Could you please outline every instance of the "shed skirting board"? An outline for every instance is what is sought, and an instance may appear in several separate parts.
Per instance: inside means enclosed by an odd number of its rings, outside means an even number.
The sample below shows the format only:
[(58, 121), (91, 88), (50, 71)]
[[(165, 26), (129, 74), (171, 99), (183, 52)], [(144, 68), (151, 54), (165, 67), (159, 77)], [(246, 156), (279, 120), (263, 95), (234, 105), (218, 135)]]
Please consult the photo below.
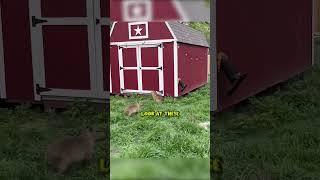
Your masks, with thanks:
[(0, 98), (6, 98), (6, 92), (5, 75), (4, 58), (3, 40), (2, 33), (2, 22), (1, 3), (0, 5)]

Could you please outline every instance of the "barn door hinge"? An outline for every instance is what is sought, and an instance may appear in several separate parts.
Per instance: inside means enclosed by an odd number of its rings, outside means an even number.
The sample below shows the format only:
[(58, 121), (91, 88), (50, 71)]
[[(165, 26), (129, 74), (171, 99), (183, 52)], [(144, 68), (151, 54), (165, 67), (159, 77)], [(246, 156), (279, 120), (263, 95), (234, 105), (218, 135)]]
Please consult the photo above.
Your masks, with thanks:
[(124, 69), (121, 65), (120, 68), (120, 70), (123, 70)]
[(96, 18), (96, 25), (100, 24), (100, 19)]
[(163, 67), (159, 67), (156, 69), (160, 70), (163, 70)]
[(37, 24), (45, 23), (49, 21), (43, 19), (39, 19), (34, 16), (32, 16), (32, 26), (35, 27), (37, 26)]
[(160, 43), (158, 47), (163, 48), (164, 47), (162, 43), (161, 44)]
[(52, 89), (48, 88), (41, 87), (39, 84), (36, 84), (36, 92), (39, 96), (41, 92), (45, 92), (52, 91)]
[(159, 90), (161, 91), (157, 91), (160, 92), (162, 94), (163, 94), (163, 90)]

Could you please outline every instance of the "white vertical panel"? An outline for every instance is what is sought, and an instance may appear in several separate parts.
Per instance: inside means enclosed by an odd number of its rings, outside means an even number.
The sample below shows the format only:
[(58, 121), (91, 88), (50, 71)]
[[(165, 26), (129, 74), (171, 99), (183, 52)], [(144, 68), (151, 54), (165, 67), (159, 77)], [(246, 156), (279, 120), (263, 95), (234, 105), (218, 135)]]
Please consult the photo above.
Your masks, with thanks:
[(138, 84), (138, 89), (141, 93), (143, 90), (142, 75), (142, 69), (141, 71), (142, 66), (141, 59), (141, 46), (137, 46), (136, 50), (137, 58), (137, 64), (138, 70), (137, 68)]
[(120, 86), (120, 93), (122, 93), (122, 89), (124, 89), (124, 72), (123, 68), (121, 71), (120, 68), (121, 67), (123, 67), (123, 56), (122, 51), (123, 53), (122, 49), (123, 49), (122, 47), (118, 47), (118, 56), (119, 66), (119, 70)]
[[(95, 65), (96, 73), (96, 77), (97, 77), (95, 81), (97, 81), (97, 92), (98, 98), (109, 98), (109, 92), (105, 91), (104, 88), (104, 77), (108, 75), (104, 75), (104, 66), (103, 62), (107, 59), (103, 59), (102, 44), (102, 25), (106, 25), (101, 16), (101, 13), (100, 0), (94, 0), (94, 21), (99, 20), (100, 22), (101, 23), (96, 23), (94, 27), (95, 27), (95, 59), (96, 67)], [(110, 87), (112, 87), (111, 82), (110, 80)], [(104, 58), (109, 58), (110, 60), (109, 56)]]
[(32, 16), (36, 17), (41, 18), (41, 0), (29, 0), (29, 7), (30, 25), (31, 39), (32, 59), (33, 72), (34, 92), (34, 97), (37, 101), (41, 100), (41, 96), (36, 93), (36, 84), (38, 84), (41, 86), (45, 87), (44, 69), (43, 58), (44, 60), (43, 49), (43, 44), (42, 29), (42, 25), (40, 24), (35, 27), (32, 26)]
[(162, 91), (163, 92), (162, 95), (166, 94), (164, 92), (164, 76), (163, 71), (164, 73), (163, 60), (163, 45), (160, 47), (158, 47), (158, 63), (159, 67), (162, 67), (162, 70), (159, 70), (159, 91)]
[(3, 43), (2, 24), (1, 5), (0, 3), (0, 98), (6, 98), (6, 90), (5, 77), (4, 54)]
[(110, 72), (109, 70), (110, 74), (110, 78), (109, 81), (110, 85), (109, 90), (110, 88), (110, 93), (112, 93), (112, 78), (111, 71), (112, 73), (111, 68), (111, 61), (110, 63)]
[(177, 41), (174, 41), (174, 47), (173, 45), (174, 50), (173, 48), (174, 52), (174, 97), (178, 97), (178, 46)]

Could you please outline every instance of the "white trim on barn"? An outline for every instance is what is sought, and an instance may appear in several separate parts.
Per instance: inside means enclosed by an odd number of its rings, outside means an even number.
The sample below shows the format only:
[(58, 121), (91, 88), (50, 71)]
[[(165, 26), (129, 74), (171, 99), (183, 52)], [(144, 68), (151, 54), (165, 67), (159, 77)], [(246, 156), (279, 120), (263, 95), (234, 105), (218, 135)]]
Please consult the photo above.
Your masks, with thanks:
[(177, 41), (177, 39), (174, 33), (173, 32), (173, 31), (168, 22), (165, 22), (165, 23), (171, 34), (175, 41), (176, 39)]
[(173, 42), (176, 40), (172, 39), (162, 39), (160, 40), (151, 40), (139, 41), (135, 41), (119, 42), (111, 42), (110, 45), (125, 46), (143, 45), (149, 45), (160, 44), (166, 42)]
[(67, 90), (63, 89), (58, 89), (52, 88), (50, 92), (43, 92), (42, 91), (41, 96), (58, 96), (77, 97), (94, 98), (101, 98), (99, 97), (93, 97), (92, 95), (92, 91), (90, 90), (86, 90), (70, 89)]
[[(64, 96), (42, 96), (42, 100), (45, 101), (67, 101), (65, 102), (75, 101), (75, 99), (74, 97)], [(83, 102), (87, 102), (89, 101), (95, 103), (106, 103), (106, 100), (105, 99), (97, 98), (87, 98), (84, 97), (76, 99), (78, 101)]]
[[(120, 87), (120, 92), (122, 95), (124, 87), (124, 82), (123, 71), (119, 68), (120, 69), (119, 71)], [(123, 67), (123, 59), (122, 52), (122, 48), (119, 48), (118, 46), (118, 57), (119, 67)]]
[(117, 22), (113, 22), (110, 30), (110, 38), (112, 34), (115, 26)]
[[(133, 23), (128, 23), (128, 27), (129, 37), (130, 41), (132, 39), (145, 39), (149, 38), (148, 23), (149, 22), (131, 22)], [(142, 35), (140, 36), (132, 36), (131, 30), (131, 26), (134, 25), (141, 25), (143, 24), (145, 25), (145, 29), (146, 33), (143, 37)], [(142, 30), (141, 28), (140, 31)], [(138, 27), (139, 29), (139, 26)]]
[(159, 92), (161, 92), (161, 95), (164, 96), (165, 94), (164, 81), (163, 62), (163, 44), (162, 46), (158, 46), (158, 64), (159, 68), (162, 68), (159, 71)]
[(2, 26), (1, 3), (0, 4), (0, 98), (6, 98), (6, 92), (5, 75), (4, 58), (4, 54), (3, 41)]
[(153, 91), (145, 90), (131, 90), (127, 89), (122, 91), (124, 92), (122, 93), (132, 93), (145, 94), (149, 94)]
[(141, 49), (138, 45), (136, 48), (137, 67), (138, 83), (138, 90), (141, 91), (143, 90), (142, 79), (142, 73), (141, 66), (142, 68), (141, 55)]
[(41, 16), (41, 0), (29, 0), (29, 6), (30, 20), (29, 25), (30, 23), (31, 42), (32, 62), (33, 69), (34, 93), (34, 98), (37, 102), (41, 100), (41, 96), (37, 94), (36, 89), (36, 84), (40, 84), (41, 86), (45, 85), (43, 83), (43, 72), (39, 70), (44, 66), (41, 63), (41, 59), (43, 59), (43, 48), (41, 48), (40, 44), (35, 42), (43, 41), (42, 40), (42, 28), (33, 28), (32, 25), (32, 16), (39, 17)]
[(111, 68), (111, 63), (110, 65), (110, 72), (109, 70), (110, 74), (109, 85), (110, 83), (109, 89), (110, 93), (114, 92), (112, 90), (112, 76), (111, 71), (112, 73)]
[[(109, 98), (110, 94), (109, 92), (104, 90), (104, 64), (103, 62), (107, 59), (103, 59), (102, 44), (102, 26), (106, 26), (110, 24), (107, 18), (101, 16), (101, 11), (100, 0), (95, 0), (94, 3), (94, 15), (96, 20), (95, 31), (95, 47), (96, 53), (95, 51), (96, 57), (96, 61), (97, 75), (96, 73), (97, 81), (97, 93), (98, 97), (103, 98)], [(108, 58), (110, 57), (105, 57)]]
[(178, 97), (179, 96), (178, 89), (178, 82), (179, 84), (178, 75), (178, 45), (177, 41), (174, 41), (174, 97)]

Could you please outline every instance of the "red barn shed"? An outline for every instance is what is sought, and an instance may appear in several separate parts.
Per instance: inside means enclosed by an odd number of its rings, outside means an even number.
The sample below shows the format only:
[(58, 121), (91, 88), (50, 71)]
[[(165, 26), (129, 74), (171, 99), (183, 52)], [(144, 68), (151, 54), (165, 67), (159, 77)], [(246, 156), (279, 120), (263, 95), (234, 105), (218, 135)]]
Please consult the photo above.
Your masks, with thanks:
[(66, 1), (60, 0), (0, 0), (0, 92), (1, 98), (8, 101), (27, 102), (32, 102), (44, 100), (67, 100), (71, 98), (81, 98), (96, 99), (104, 101), (108, 98), (109, 92), (109, 59), (108, 54), (109, 48), (108, 44), (109, 40), (109, 23), (107, 18), (109, 15), (108, 0), (70, 0)]
[(208, 79), (207, 71), (208, 61), (208, 44), (204, 35), (200, 32), (178, 22), (118, 22), (113, 24), (111, 31), (110, 48), (110, 66), (111, 70), (110, 81), (110, 92), (114, 94), (119, 94), (132, 92), (141, 93), (148, 93), (151, 91), (158, 91), (161, 95), (178, 97), (206, 84)]

